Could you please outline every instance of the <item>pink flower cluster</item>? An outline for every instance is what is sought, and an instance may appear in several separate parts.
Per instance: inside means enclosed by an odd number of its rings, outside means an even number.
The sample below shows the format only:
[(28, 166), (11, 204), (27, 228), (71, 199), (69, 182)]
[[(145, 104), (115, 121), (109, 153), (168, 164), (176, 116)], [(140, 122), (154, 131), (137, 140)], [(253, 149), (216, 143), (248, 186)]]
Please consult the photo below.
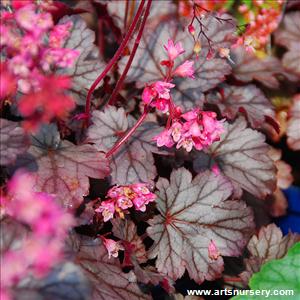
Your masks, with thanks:
[(210, 146), (214, 142), (220, 139), (220, 135), (224, 132), (224, 128), (222, 122), (217, 120), (215, 112), (205, 111), (201, 111), (198, 107), (186, 113), (180, 115), (179, 117), (172, 120), (172, 125), (164, 130), (158, 135), (154, 139), (157, 143), (158, 147), (166, 146), (167, 147), (171, 147), (177, 144), (176, 147), (178, 149), (182, 147), (189, 153), (193, 147), (198, 150), (204, 149)]
[(168, 74), (165, 79), (165, 81), (158, 81), (146, 86), (142, 94), (142, 99), (145, 104), (155, 108), (165, 113), (169, 111), (170, 107), (170, 89), (176, 86), (170, 82), (171, 78), (176, 76), (181, 77), (187, 77), (194, 78), (194, 74), (193, 61), (187, 60), (173, 70), (174, 65), (174, 61), (177, 57), (185, 52), (180, 42), (175, 44), (170, 38), (167, 43), (164, 47), (167, 52), (169, 60), (164, 60), (160, 63), (168, 68), (167, 72)]
[(28, 174), (19, 171), (8, 184), (8, 191), (6, 196), (1, 198), (1, 203), (2, 209), (6, 215), (13, 217), (17, 221), (26, 225), (31, 229), (25, 237), (15, 243), (13, 243), (19, 246), (7, 250), (1, 257), (1, 295), (7, 295), (2, 299), (10, 299), (9, 294), (10, 289), (26, 276), (31, 274), (37, 277), (41, 277), (47, 274), (52, 267), (61, 260), (63, 255), (64, 241), (69, 229), (74, 223), (73, 218), (70, 214), (66, 213), (55, 203), (54, 199), (51, 195), (44, 193), (38, 193), (33, 191), (34, 183), (34, 179)]
[(149, 190), (149, 185), (142, 183), (133, 184), (124, 186), (116, 186), (110, 189), (107, 194), (108, 200), (100, 202), (102, 204), (94, 211), (101, 213), (103, 217), (105, 222), (113, 218), (115, 213), (118, 213), (120, 217), (124, 217), (124, 213), (126, 213), (127, 209), (133, 207), (137, 210), (144, 212), (146, 209), (146, 205), (155, 200), (156, 195)]
[[(63, 45), (67, 37), (72, 26), (71, 22), (55, 25), (51, 14), (43, 10), (43, 6), (38, 6), (33, 2), (26, 5), (17, 5), (15, 10), (11, 12), (5, 11), (1, 11), (1, 16), (0, 31), (1, 37), (0, 44), (1, 52), (5, 58), (1, 63), (1, 68), (5, 70), (1, 75), (1, 89), (0, 100), (12, 96), (18, 91), (24, 94), (29, 94), (36, 93), (44, 89), (44, 82), (49, 75), (58, 69), (71, 67), (78, 56), (79, 52), (72, 49), (64, 48)], [(51, 104), (58, 105), (60, 101), (56, 98), (52, 98), (48, 94), (47, 99), (50, 104), (49, 109), (42, 104), (38, 108), (39, 112), (42, 108), (46, 111), (51, 109)], [(65, 111), (69, 111), (75, 107), (72, 99), (68, 98), (65, 102)], [(5, 82), (12, 82), (15, 84), (5, 85)], [(30, 110), (30, 104), (28, 104), (25, 111)], [(52, 82), (49, 86), (53, 86), (55, 82)], [(56, 81), (61, 77), (57, 76)], [(56, 78), (52, 74), (52, 78)], [(51, 118), (50, 115), (47, 120)]]

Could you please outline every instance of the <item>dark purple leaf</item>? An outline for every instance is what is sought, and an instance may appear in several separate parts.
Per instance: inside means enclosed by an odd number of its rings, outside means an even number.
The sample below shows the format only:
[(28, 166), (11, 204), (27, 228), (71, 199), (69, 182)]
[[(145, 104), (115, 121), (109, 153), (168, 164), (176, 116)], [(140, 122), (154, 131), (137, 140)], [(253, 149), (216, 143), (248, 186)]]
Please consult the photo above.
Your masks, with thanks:
[(267, 87), (275, 89), (279, 87), (279, 82), (277, 76), (284, 73), (285, 76), (287, 76), (282, 67), (280, 62), (277, 58), (270, 56), (261, 59), (255, 56), (255, 54), (248, 52), (242, 47), (237, 47), (232, 52), (232, 58), (235, 63), (233, 67), (233, 74), (235, 77), (237, 79), (244, 82), (250, 82), (256, 80), (260, 82)]
[[(134, 135), (130, 137), (127, 143), (123, 146), (112, 156), (110, 164), (112, 171), (112, 183), (123, 184), (127, 184), (137, 182), (147, 182), (153, 180), (156, 175), (156, 170), (152, 153), (164, 153), (155, 146), (155, 142), (151, 139), (159, 133), (162, 129), (154, 123), (150, 122), (146, 122), (136, 131)], [(130, 116), (127, 118), (123, 108), (107, 107), (104, 112), (94, 110), (92, 119), (93, 125), (89, 128), (88, 133), (89, 140), (96, 144), (97, 148), (102, 151), (108, 151), (115, 144), (122, 134), (132, 127), (135, 122), (134, 118)]]
[[(272, 193), (276, 187), (276, 169), (273, 161), (268, 155), (269, 147), (265, 142), (265, 136), (257, 131), (247, 128), (247, 122), (243, 117), (239, 117), (233, 124), (224, 123), (225, 131), (222, 135), (220, 141), (213, 143), (209, 150), (210, 154), (221, 170), (231, 181), (234, 187), (235, 195), (239, 197), (242, 193), (243, 188), (252, 194), (260, 198), (264, 198), (268, 194)], [(197, 160), (194, 165), (197, 170)]]
[(252, 214), (242, 201), (226, 200), (232, 193), (232, 186), (224, 177), (216, 175), (208, 171), (199, 174), (193, 180), (190, 172), (183, 168), (172, 172), (170, 182), (164, 178), (159, 179), (157, 185), (158, 190), (156, 203), (160, 214), (149, 221), (150, 226), (147, 230), (150, 237), (155, 241), (149, 252), (149, 258), (157, 257), (156, 266), (159, 272), (169, 276), (175, 280), (181, 277), (186, 269), (190, 277), (198, 283), (208, 280), (213, 280), (221, 275), (223, 268), (223, 257), (211, 258), (208, 249), (212, 240), (215, 244), (221, 256), (239, 256), (253, 227)]
[(262, 91), (253, 85), (247, 85), (242, 87), (225, 85), (220, 87), (223, 93), (219, 92), (210, 93), (207, 98), (207, 101), (212, 104), (216, 104), (219, 108), (222, 115), (230, 120), (234, 120), (238, 116), (239, 112), (245, 112), (248, 120), (253, 128), (261, 127), (264, 122), (266, 116), (273, 118), (275, 117), (275, 114), (273, 106), (270, 101), (264, 95)]
[(65, 206), (76, 207), (89, 192), (89, 177), (101, 179), (109, 175), (109, 169), (108, 162), (103, 153), (99, 153), (94, 146), (87, 144), (77, 146), (66, 140), (60, 140), (59, 134), (54, 124), (43, 127), (38, 135), (32, 137), (32, 144), (29, 149), (26, 156), (19, 159), (19, 166), (26, 167), (31, 171), (35, 171), (36, 185), (35, 187), (37, 191), (41, 191), (56, 195), (60, 202)]
[(1, 159), (0, 165), (8, 165), (14, 163), (16, 159), (17, 155), (18, 155), (26, 151), (28, 147), (28, 141), (25, 132), (22, 127), (20, 127), (18, 123), (6, 120), (7, 119), (0, 119), (0, 142), (1, 140), (0, 147), (0, 161)]
[(261, 265), (271, 260), (276, 259), (282, 258), (287, 252), (290, 247), (298, 241), (300, 240), (300, 235), (290, 233), (283, 237), (281, 230), (274, 224), (269, 225), (261, 228), (258, 235), (254, 235), (250, 240), (248, 244), (247, 248), (250, 253), (250, 258), (245, 258), (246, 271), (242, 272), (240, 276), (245, 284), (247, 284), (252, 274), (258, 272), (260, 269)]
[(287, 142), (290, 148), (294, 150), (300, 150), (300, 96), (299, 94), (294, 97), (293, 104), (290, 111), (290, 118), (288, 122), (287, 134), (288, 140), (287, 138)]
[(99, 49), (94, 45), (95, 37), (95, 32), (88, 28), (85, 22), (81, 17), (73, 15), (74, 16), (68, 16), (61, 19), (60, 23), (65, 23), (69, 21), (73, 22), (73, 25), (70, 36), (66, 41), (63, 47), (72, 49), (80, 52), (79, 56), (76, 60), (73, 68), (69, 68), (61, 72), (72, 77), (72, 87), (71, 92), (78, 105), (84, 105), (87, 93), (90, 87), (105, 67), (105, 63), (99, 55)]
[(75, 259), (76, 263), (80, 265), (93, 286), (93, 295), (91, 299), (96, 300), (126, 300), (130, 299), (135, 300), (143, 300), (150, 299), (150, 296), (142, 293), (137, 284), (136, 278), (132, 271), (128, 273), (124, 273), (122, 270), (118, 259), (111, 257), (109, 260), (107, 251), (99, 239), (97, 240), (84, 240), (82, 239), (79, 250)]

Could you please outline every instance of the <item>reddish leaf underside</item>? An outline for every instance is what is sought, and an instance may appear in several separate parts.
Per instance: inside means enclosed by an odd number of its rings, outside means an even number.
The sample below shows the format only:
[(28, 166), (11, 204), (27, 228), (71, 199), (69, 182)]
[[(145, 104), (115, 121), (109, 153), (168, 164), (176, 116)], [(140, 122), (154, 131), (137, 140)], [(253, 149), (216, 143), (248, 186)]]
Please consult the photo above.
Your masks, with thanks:
[(224, 256), (238, 256), (246, 243), (253, 226), (252, 214), (242, 201), (227, 200), (232, 192), (232, 187), (228, 180), (221, 176), (217, 176), (208, 171), (198, 174), (193, 180), (190, 172), (183, 168), (172, 172), (170, 182), (164, 178), (159, 178), (157, 185), (158, 191), (157, 207), (160, 214), (149, 221), (150, 226), (147, 230), (150, 237), (155, 241), (149, 252), (149, 258), (157, 257), (156, 266), (159, 272), (167, 275), (175, 280), (181, 277), (186, 269), (190, 277), (198, 283), (208, 280), (213, 280), (221, 275), (223, 268), (223, 260), (221, 256), (216, 259), (210, 258), (208, 251), (209, 245), (213, 240), (220, 254)]

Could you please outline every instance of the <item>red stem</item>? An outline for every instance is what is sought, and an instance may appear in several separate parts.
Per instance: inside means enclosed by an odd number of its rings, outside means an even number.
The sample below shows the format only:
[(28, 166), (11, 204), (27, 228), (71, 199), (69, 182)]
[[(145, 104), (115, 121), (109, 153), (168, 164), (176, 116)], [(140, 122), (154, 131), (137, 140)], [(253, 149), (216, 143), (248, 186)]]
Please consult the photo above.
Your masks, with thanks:
[(145, 12), (142, 23), (139, 30), (138, 34), (135, 40), (135, 44), (134, 45), (131, 53), (124, 70), (118, 81), (110, 98), (108, 102), (108, 105), (113, 105), (114, 102), (117, 95), (117, 94), (122, 87), (125, 79), (133, 60), (139, 45), (142, 35), (146, 22), (147, 18), (148, 18), (152, 1), (153, 0), (148, 0)]
[(85, 113), (87, 117), (87, 123), (88, 123), (90, 115), (90, 108), (91, 98), (92, 94), (99, 83), (107, 74), (117, 61), (127, 45), (132, 35), (140, 17), (142, 13), (145, 2), (145, 0), (142, 0), (138, 8), (138, 10), (133, 20), (132, 24), (131, 24), (127, 33), (116, 52), (103, 71), (94, 82), (90, 88), (87, 95), (86, 102)]
[(145, 119), (148, 113), (148, 108), (146, 105), (143, 113), (137, 121), (135, 125), (116, 143), (106, 154), (106, 158), (110, 157), (112, 154), (120, 148), (122, 144), (124, 144), (128, 138), (132, 135)]

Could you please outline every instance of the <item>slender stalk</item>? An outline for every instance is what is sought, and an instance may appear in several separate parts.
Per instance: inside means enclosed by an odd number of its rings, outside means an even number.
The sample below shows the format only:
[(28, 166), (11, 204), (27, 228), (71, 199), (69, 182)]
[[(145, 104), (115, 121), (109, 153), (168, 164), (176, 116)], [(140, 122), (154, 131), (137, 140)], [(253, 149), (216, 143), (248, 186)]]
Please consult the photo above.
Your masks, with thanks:
[(138, 8), (138, 10), (133, 20), (132, 24), (131, 24), (127, 33), (116, 52), (103, 71), (94, 82), (90, 88), (87, 95), (86, 102), (85, 113), (87, 117), (87, 123), (88, 123), (90, 116), (90, 108), (91, 98), (92, 94), (99, 83), (107, 74), (117, 61), (127, 45), (130, 39), (134, 32), (134, 30), (142, 14), (144, 5), (146, 0), (142, 0)]
[(136, 130), (142, 123), (145, 119), (148, 113), (148, 108), (146, 105), (143, 113), (137, 121), (135, 125), (116, 143), (106, 154), (107, 159), (109, 157), (121, 147), (126, 141)]
[(117, 94), (122, 87), (125, 79), (133, 60), (139, 45), (142, 35), (146, 22), (147, 18), (148, 18), (152, 1), (153, 0), (148, 0), (145, 12), (142, 23), (141, 25), (137, 36), (131, 53), (124, 70), (118, 81), (110, 98), (107, 104), (111, 106), (114, 102), (117, 95)]

